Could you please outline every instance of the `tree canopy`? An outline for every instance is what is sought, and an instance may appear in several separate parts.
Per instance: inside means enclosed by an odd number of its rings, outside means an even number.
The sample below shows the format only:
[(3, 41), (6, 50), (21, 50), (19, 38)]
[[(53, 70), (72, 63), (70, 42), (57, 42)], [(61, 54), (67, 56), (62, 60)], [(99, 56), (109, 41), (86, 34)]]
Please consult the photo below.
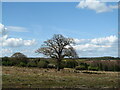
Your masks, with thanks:
[(61, 61), (64, 57), (74, 58), (78, 58), (78, 56), (76, 52), (72, 46), (73, 43), (74, 45), (74, 40), (71, 38), (67, 38), (60, 34), (55, 34), (52, 38), (46, 41), (45, 40), (43, 45), (42, 43), (42, 45), (37, 51), (36, 49), (36, 53), (41, 53), (52, 58), (55, 58), (57, 61), (59, 65)]
[(22, 53), (18, 52), (14, 53), (11, 57), (18, 58), (27, 58), (27, 56)]

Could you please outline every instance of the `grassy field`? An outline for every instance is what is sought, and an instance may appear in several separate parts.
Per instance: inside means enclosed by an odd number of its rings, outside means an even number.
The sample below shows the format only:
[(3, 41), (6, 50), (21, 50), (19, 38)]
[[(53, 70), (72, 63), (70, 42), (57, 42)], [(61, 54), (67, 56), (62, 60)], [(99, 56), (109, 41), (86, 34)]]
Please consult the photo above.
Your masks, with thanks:
[(118, 87), (118, 81), (119, 77), (118, 76), (118, 72), (103, 72), (99, 71), (90, 73), (87, 71), (78, 71), (80, 72), (73, 70), (75, 69), (67, 69), (67, 68), (58, 72), (54, 69), (43, 69), (35, 68), (17, 67), (14, 66), (10, 67), (3, 66), (3, 73), (2, 77), (3, 83), (2, 81), (3, 88), (114, 88)]

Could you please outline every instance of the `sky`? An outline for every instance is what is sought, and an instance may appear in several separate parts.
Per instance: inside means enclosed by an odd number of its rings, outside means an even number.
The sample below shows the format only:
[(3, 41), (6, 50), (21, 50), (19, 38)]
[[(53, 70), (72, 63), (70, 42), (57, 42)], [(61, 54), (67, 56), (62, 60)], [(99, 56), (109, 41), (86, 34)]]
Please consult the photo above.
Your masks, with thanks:
[(45, 40), (50, 39), (55, 34), (61, 34), (66, 37), (70, 37), (73, 38), (76, 43), (77, 44), (73, 46), (77, 52), (80, 58), (81, 57), (89, 57), (110, 56), (118, 56), (117, 40), (118, 40), (117, 36), (118, 30), (118, 7), (117, 2), (115, 3), (111, 2), (111, 3), (100, 2), (95, 0), (91, 1), (92, 0), (84, 0), (86, 1), (76, 2), (15, 2), (3, 2), (2, 5), (2, 21), (0, 25), (0, 33), (2, 34), (0, 38), (0, 45), (3, 46), (1, 50), (2, 56), (10, 56), (14, 53), (17, 52), (21, 52), (28, 56), (29, 57), (42, 57), (42, 54), (36, 54), (35, 51), (36, 50), (42, 45)]

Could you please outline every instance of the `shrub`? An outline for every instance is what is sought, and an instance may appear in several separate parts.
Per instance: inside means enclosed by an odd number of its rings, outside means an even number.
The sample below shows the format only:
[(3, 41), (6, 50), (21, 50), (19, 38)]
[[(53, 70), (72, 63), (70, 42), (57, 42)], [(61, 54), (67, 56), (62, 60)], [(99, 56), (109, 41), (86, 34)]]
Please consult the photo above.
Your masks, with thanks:
[(22, 62), (19, 62), (21, 63), (17, 65), (21, 67), (26, 67), (27, 66), (26, 63)]
[(82, 65), (83, 67), (84, 65), (87, 70), (89, 65), (86, 63), (80, 63), (80, 67)]
[(7, 57), (3, 57), (2, 60), (3, 61), (7, 62), (8, 60), (9, 62), (9, 58)]
[(86, 70), (86, 67), (83, 65), (79, 65), (81, 66), (76, 66), (75, 69), (78, 70)]
[(27, 66), (30, 67), (37, 67), (37, 64), (33, 61), (31, 61), (27, 63)]
[(68, 68), (75, 68), (78, 64), (76, 61), (72, 60), (67, 60), (69, 61), (64, 61), (65, 67)]
[(2, 65), (7, 66), (13, 66), (13, 63), (10, 61), (2, 61)]
[(12, 57), (10, 58), (9, 58), (13, 65), (18, 66), (20, 66), (18, 65), (22, 62), (26, 64), (28, 63), (28, 59), (26, 58), (27, 59), (23, 58), (25, 59), (20, 59)]
[(33, 61), (37, 64), (40, 60), (40, 58), (35, 58), (37, 59), (30, 59)]
[[(62, 61), (59, 66), (60, 69), (64, 69), (65, 65), (63, 61)], [(57, 69), (57, 62), (55, 65), (55, 69)]]
[(100, 69), (97, 67), (89, 66), (88, 68), (89, 70), (98, 71)]
[(57, 66), (53, 64), (48, 64), (48, 66), (46, 67), (51, 68), (55, 68)]
[(11, 60), (7, 57), (3, 57), (2, 60), (2, 65), (7, 66), (12, 66), (13, 65), (12, 61), (9, 61)]
[(48, 64), (48, 62), (44, 61), (39, 61), (37, 65), (39, 68), (47, 68)]
[(60, 64), (60, 69), (64, 69), (65, 65), (63, 62)]
[(10, 60), (14, 63), (12, 64), (19, 66), (20, 63), (22, 62), (26, 64), (28, 63), (28, 59), (27, 56), (19, 52), (15, 53), (11, 56)]

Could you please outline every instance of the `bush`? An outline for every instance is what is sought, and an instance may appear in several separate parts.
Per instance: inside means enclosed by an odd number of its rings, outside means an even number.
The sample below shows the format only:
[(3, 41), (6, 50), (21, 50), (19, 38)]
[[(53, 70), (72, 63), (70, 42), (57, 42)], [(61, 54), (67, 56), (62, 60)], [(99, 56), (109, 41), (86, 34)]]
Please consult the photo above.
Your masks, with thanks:
[(13, 63), (10, 61), (2, 61), (2, 65), (7, 66), (13, 66)]
[(28, 59), (27, 56), (19, 52), (16, 53), (15, 53), (11, 56), (10, 60), (15, 64), (13, 65), (17, 65), (17, 66), (22, 62), (27, 64), (28, 63)]
[(89, 70), (98, 71), (100, 69), (97, 67), (89, 66), (88, 68)]
[(37, 67), (37, 64), (33, 61), (31, 61), (27, 63), (27, 66), (30, 67)]
[(36, 64), (41, 60), (38, 58), (34, 58), (36, 59), (31, 59), (32, 62), (33, 60)]
[(48, 64), (48, 66), (46, 67), (51, 68), (55, 68), (57, 66), (53, 64)]
[(83, 65), (79, 65), (81, 66), (76, 66), (75, 69), (78, 70), (86, 70), (86, 67)]
[(2, 60), (3, 61), (7, 62), (8, 60), (9, 62), (9, 58), (7, 57), (3, 57)]
[[(60, 63), (59, 68), (62, 69), (64, 69), (65, 65), (65, 62), (63, 61), (61, 62)], [(57, 63), (55, 63), (55, 69), (57, 69)]]
[(39, 68), (47, 68), (48, 64), (48, 62), (44, 61), (39, 61), (37, 65)]
[(17, 65), (21, 67), (26, 67), (27, 66), (26, 63), (22, 62), (19, 62), (21, 63)]
[(86, 63), (80, 63), (80, 67), (82, 65), (83, 67), (84, 65), (87, 70), (89, 65)]
[[(61, 62), (60, 67), (60, 69), (64, 69), (65, 65), (63, 62)], [(57, 68), (57, 67), (56, 66), (56, 68)]]
[(67, 68), (75, 68), (78, 64), (76, 61), (72, 60), (67, 60), (69, 61), (64, 61), (66, 69)]
[(11, 60), (7, 57), (3, 57), (2, 60), (2, 65), (7, 66), (12, 66), (13, 65), (12, 61), (9, 61)]
[(28, 59), (27, 58), (21, 59), (16, 58), (12, 57), (10, 58), (9, 58), (13, 65), (18, 66), (20, 66), (18, 65), (22, 62), (26, 64), (28, 63)]

